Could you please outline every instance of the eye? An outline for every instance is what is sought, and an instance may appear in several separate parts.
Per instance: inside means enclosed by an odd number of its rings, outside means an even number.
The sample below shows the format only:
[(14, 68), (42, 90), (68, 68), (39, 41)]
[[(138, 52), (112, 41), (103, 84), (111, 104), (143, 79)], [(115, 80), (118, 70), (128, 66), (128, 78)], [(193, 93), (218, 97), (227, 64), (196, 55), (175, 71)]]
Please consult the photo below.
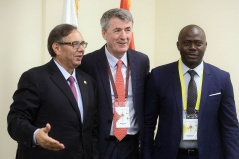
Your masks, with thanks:
[(118, 28), (117, 27), (114, 31), (114, 32), (119, 33), (121, 30)]
[(197, 40), (196, 45), (201, 46), (203, 43), (204, 42), (198, 41)]
[(127, 33), (128, 32), (131, 32), (131, 28), (126, 28)]
[(184, 41), (183, 43), (186, 47), (187, 46), (190, 44), (188, 41)]
[(80, 43), (81, 42), (75, 41), (71, 43), (73, 44), (71, 45), (79, 45)]

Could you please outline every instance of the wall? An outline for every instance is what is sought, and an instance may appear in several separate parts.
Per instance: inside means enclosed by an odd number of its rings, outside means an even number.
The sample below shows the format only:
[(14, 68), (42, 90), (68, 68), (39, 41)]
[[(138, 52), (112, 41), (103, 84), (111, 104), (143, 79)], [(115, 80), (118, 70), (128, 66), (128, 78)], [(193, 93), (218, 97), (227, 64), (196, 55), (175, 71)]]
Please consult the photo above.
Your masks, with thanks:
[(234, 94), (237, 108), (237, 112), (239, 112), (239, 83), (238, 62), (239, 56), (238, 52), (239, 22), (239, 11), (237, 6), (239, 6), (239, 0), (202, 0), (198, 1), (194, 0), (156, 0), (156, 17), (155, 21), (156, 25), (156, 45), (155, 56), (154, 60), (155, 66), (169, 63), (178, 60), (180, 56), (176, 46), (177, 39), (179, 31), (185, 26), (191, 24), (196, 24), (202, 27), (206, 33), (207, 39), (207, 49), (205, 53), (204, 58), (205, 62), (212, 64), (226, 71), (230, 72), (232, 83), (234, 87)]
[[(0, 158), (9, 159), (14, 158), (16, 154), (17, 142), (11, 139), (7, 131), (7, 115), (10, 105), (12, 102), (12, 96), (17, 87), (18, 80), (23, 72), (33, 67), (38, 66), (47, 62), (51, 59), (46, 47), (46, 43), (49, 33), (53, 27), (61, 23), (62, 10), (63, 6), (63, 0), (7, 0), (0, 0), (0, 32), (2, 36), (0, 40), (0, 66), (1, 70), (0, 87), (0, 136)], [(105, 0), (101, 1), (97, 0), (79, 0), (79, 30), (81, 31), (84, 38), (89, 44), (86, 50), (86, 54), (102, 47), (105, 43), (101, 35), (100, 20), (101, 15), (108, 9), (115, 8), (120, 6), (120, 0)], [(154, 44), (155, 26), (154, 22), (155, 16), (155, 0), (132, 0), (132, 5), (131, 9), (134, 19), (134, 33), (136, 49), (149, 54), (152, 61), (153, 59), (155, 48)]]
[[(239, 4), (239, 0), (199, 0), (201, 1), (192, 0), (131, 0), (132, 5), (131, 9), (134, 19), (134, 34), (136, 50), (146, 53), (149, 57), (151, 62), (151, 68), (178, 60), (179, 56), (176, 46), (177, 37), (181, 28), (189, 24), (196, 24), (202, 27), (206, 31), (208, 45), (204, 60), (230, 72), (232, 81), (234, 88), (237, 107), (237, 111), (239, 111), (238, 87), (239, 75), (237, 71), (238, 50), (237, 43), (239, 35), (239, 12), (238, 8)], [(0, 158), (9, 159), (15, 158), (17, 143), (10, 138), (7, 132), (7, 122), (6, 120), (9, 107), (12, 102), (12, 96), (17, 87), (17, 83), (22, 73), (31, 68), (48, 62), (51, 58), (48, 53), (46, 47), (46, 42), (49, 32), (53, 27), (61, 22), (61, 15), (64, 0), (0, 0), (0, 34), (2, 37), (0, 40), (0, 74), (1, 72), (0, 84)], [(111, 8), (119, 7), (121, 0), (80, 0), (79, 5), (79, 28), (82, 33), (85, 40), (90, 43), (85, 53), (88, 53), (102, 47), (105, 43), (101, 35), (100, 20), (101, 15), (107, 10)]]

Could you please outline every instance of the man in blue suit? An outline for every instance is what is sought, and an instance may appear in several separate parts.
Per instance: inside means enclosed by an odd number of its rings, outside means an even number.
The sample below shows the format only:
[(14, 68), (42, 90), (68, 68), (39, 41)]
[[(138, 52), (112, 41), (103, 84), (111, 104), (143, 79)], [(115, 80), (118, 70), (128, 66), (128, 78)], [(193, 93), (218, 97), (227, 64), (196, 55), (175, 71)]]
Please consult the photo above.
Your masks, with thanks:
[[(86, 55), (82, 60), (81, 69), (93, 77), (97, 82), (98, 100), (99, 139), (100, 159), (138, 159), (139, 155), (139, 142), (142, 142), (143, 130), (143, 118), (144, 90), (147, 77), (149, 73), (149, 59), (145, 54), (129, 49), (130, 41), (131, 43), (133, 20), (132, 15), (126, 10), (117, 8), (106, 11), (101, 18), (102, 36), (106, 40), (107, 44), (100, 49)], [(119, 137), (114, 133), (122, 128), (114, 127), (114, 115), (116, 108), (114, 103), (118, 101), (117, 94), (119, 94), (115, 80), (117, 73), (118, 64), (117, 63), (121, 61), (123, 63), (120, 70), (122, 72), (125, 90), (121, 90), (125, 93), (123, 105), (125, 106), (124, 110), (129, 112), (129, 122), (122, 124), (127, 125), (121, 129), (125, 130), (123, 136)]]
[[(145, 124), (144, 151), (144, 158), (147, 159), (218, 159), (239, 159), (239, 128), (236, 111), (232, 85), (229, 73), (222, 70), (216, 67), (206, 63), (202, 60), (207, 46), (206, 37), (203, 29), (195, 25), (188, 25), (180, 31), (177, 44), (178, 49), (181, 55), (181, 59), (173, 63), (158, 67), (152, 70), (151, 75), (147, 84), (145, 104)], [(155, 140), (154, 139), (154, 131), (159, 116), (158, 127)]]

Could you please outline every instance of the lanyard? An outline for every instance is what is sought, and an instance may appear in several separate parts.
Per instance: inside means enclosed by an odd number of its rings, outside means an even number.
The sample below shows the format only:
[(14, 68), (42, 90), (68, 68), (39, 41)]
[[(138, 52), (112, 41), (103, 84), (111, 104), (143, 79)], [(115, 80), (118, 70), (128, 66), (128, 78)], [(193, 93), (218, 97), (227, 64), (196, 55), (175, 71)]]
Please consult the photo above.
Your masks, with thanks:
[[(181, 57), (178, 62), (178, 68), (180, 79), (182, 94), (183, 100), (183, 104), (184, 110), (187, 110), (187, 105), (186, 94), (184, 80), (182, 71), (181, 62)], [(197, 110), (198, 112), (199, 109), (201, 97), (202, 84), (203, 78), (203, 72), (204, 68), (203, 66), (202, 74), (200, 80), (200, 84), (198, 94), (196, 105), (195, 110)]]
[[(118, 99), (118, 96), (115, 85), (112, 74), (109, 64), (108, 59), (107, 60), (108, 66), (108, 70), (110, 79), (112, 86), (115, 98), (116, 99)], [(128, 90), (129, 76), (129, 63), (127, 58), (127, 64), (126, 79), (126, 83), (125, 94), (125, 98), (128, 98)]]

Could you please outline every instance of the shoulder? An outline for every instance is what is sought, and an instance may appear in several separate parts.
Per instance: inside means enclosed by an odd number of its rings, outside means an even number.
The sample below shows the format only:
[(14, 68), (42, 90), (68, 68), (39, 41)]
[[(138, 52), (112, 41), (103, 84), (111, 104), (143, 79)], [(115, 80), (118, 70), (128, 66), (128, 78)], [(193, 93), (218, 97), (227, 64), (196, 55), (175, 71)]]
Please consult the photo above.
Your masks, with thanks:
[(84, 63), (84, 61), (85, 61), (88, 60), (86, 61), (91, 60), (95, 60), (100, 57), (105, 56), (105, 48), (104, 47), (106, 46), (103, 46), (103, 47), (99, 49), (89, 53), (83, 56), (82, 62)]
[(83, 80), (89, 81), (93, 83), (94, 86), (95, 84), (95, 80), (90, 76), (86, 73), (78, 68), (75, 69), (77, 73), (78, 76), (79, 74), (79, 77), (85, 79)]
[(145, 54), (141, 52), (135, 50), (129, 49), (128, 49), (127, 53), (133, 57), (138, 58), (139, 58), (147, 60), (148, 58), (149, 57)]
[(153, 69), (152, 68), (152, 72), (163, 73), (169, 73), (173, 71), (174, 72), (176, 70), (178, 70), (178, 61), (174, 62), (167, 64), (156, 67)]
[(204, 62), (204, 66), (205, 70), (210, 71), (211, 74), (224, 75), (228, 74), (228, 72), (217, 67), (208, 63)]

